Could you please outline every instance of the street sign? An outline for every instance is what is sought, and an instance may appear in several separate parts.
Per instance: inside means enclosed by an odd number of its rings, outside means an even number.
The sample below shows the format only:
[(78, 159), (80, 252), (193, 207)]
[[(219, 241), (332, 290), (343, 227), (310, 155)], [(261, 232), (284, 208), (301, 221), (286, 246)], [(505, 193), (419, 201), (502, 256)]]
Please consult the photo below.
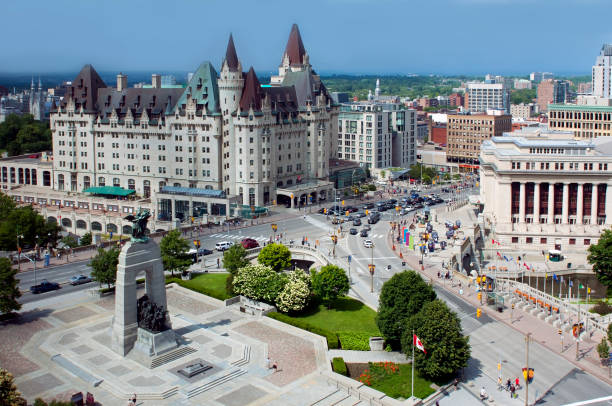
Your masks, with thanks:
[(352, 260), (352, 256), (350, 255), (348, 255), (348, 263), (350, 264)]

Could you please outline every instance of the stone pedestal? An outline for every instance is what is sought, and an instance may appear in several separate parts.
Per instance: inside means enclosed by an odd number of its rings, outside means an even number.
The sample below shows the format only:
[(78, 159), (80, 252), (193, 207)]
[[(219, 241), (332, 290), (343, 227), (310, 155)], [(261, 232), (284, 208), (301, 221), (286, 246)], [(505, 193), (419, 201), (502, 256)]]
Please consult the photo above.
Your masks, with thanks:
[(176, 336), (173, 330), (168, 330), (157, 333), (153, 333), (141, 328), (138, 328), (137, 333), (137, 340), (134, 346), (134, 352), (140, 353), (146, 357), (151, 357), (158, 356), (166, 352), (178, 347)]
[[(145, 285), (146, 293), (151, 301), (167, 310), (164, 270), (159, 247), (152, 239), (145, 242), (128, 242), (121, 251), (118, 264), (115, 294), (115, 311), (112, 324), (112, 350), (124, 357), (132, 349), (137, 339), (137, 305), (136, 278), (141, 272), (145, 272)], [(167, 317), (167, 326), (171, 327), (169, 317)]]

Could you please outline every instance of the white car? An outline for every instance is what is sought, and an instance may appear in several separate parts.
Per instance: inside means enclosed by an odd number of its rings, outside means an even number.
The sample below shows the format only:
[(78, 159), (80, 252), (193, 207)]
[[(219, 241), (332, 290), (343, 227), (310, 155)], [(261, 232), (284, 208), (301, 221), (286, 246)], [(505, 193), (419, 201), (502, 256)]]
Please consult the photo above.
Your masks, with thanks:
[(372, 248), (373, 246), (373, 242), (370, 240), (368, 239), (364, 241), (364, 247), (367, 248)]
[(224, 242), (220, 242), (216, 243), (215, 248), (218, 251), (224, 251), (228, 249), (233, 245), (232, 243), (227, 241), (222, 241)]

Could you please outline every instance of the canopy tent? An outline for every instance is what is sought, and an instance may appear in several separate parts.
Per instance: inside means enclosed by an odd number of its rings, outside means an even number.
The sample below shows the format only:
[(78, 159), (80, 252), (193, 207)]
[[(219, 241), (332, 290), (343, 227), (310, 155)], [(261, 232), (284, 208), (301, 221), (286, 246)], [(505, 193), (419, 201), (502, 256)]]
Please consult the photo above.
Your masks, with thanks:
[(127, 196), (135, 193), (135, 190), (124, 189), (120, 187), (112, 186), (99, 186), (97, 187), (91, 187), (85, 190), (84, 189), (84, 193), (89, 193), (98, 195), (117, 196)]

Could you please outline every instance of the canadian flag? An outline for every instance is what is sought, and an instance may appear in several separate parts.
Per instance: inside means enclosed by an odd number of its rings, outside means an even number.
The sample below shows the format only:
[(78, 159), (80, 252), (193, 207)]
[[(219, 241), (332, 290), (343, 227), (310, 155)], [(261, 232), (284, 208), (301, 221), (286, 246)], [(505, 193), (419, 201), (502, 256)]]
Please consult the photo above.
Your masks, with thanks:
[(413, 345), (417, 347), (417, 348), (425, 353), (426, 353), (424, 346), (416, 334), (413, 334)]

